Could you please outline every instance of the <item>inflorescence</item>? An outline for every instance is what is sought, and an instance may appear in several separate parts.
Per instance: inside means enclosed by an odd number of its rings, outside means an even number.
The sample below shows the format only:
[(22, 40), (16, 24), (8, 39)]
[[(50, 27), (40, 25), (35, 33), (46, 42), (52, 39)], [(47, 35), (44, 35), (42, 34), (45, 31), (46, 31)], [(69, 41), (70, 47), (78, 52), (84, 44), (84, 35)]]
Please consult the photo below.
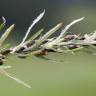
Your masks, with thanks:
[[(63, 27), (63, 23), (62, 22), (58, 24), (47, 32), (42, 36), (41, 35), (44, 30), (45, 29), (41, 29), (37, 32), (29, 39), (27, 39), (32, 29), (35, 25), (36, 24), (42, 19), (45, 13), (45, 9), (32, 23), (28, 29), (23, 39), (22, 40), (18, 45), (10, 47), (9, 49), (8, 44), (4, 45), (3, 44), (6, 39), (12, 31), (14, 28), (15, 24), (12, 24), (4, 33), (1, 37), (0, 40), (0, 64), (3, 64), (3, 61), (5, 61), (5, 58), (11, 54), (14, 54), (21, 58), (26, 57), (30, 55), (37, 55), (41, 56), (42, 55), (46, 55), (50, 52), (60, 52), (65, 53), (70, 52), (74, 52), (78, 50), (82, 50), (83, 48), (94, 47), (95, 49), (96, 43), (96, 31), (93, 32), (89, 34), (79, 35), (81, 34), (69, 34), (69, 32), (68, 31), (70, 27), (79, 22), (83, 20), (84, 20), (85, 17), (84, 17), (74, 20), (70, 23), (64, 28), (61, 27)], [(13, 79), (19, 83), (24, 85), (25, 86), (29, 88), (31, 88), (31, 87), (22, 81), (14, 77), (10, 76), (10, 74), (5, 72), (6, 67), (2, 68), (0, 67), (0, 71), (2, 69), (2, 73), (8, 77), (11, 77), (9, 78)], [(0, 31), (5, 27), (6, 23), (6, 19), (3, 17), (2, 16), (3, 23), (0, 24)], [(61, 30), (60, 34), (56, 37), (51, 37), (50, 39), (50, 36), (54, 33), (59, 30), (60, 28)]]

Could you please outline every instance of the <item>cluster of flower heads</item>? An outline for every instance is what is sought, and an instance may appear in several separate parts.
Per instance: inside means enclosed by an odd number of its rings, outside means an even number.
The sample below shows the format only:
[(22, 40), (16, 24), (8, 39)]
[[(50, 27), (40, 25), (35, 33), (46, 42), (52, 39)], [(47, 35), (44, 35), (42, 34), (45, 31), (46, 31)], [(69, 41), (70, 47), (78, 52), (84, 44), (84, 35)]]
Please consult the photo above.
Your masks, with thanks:
[[(69, 34), (68, 31), (70, 27), (79, 22), (83, 20), (86, 17), (84, 17), (74, 20), (62, 29), (61, 30), (60, 34), (56, 37), (54, 37), (50, 38), (50, 36), (61, 28), (62, 28), (63, 24), (62, 22), (58, 24), (47, 32), (42, 36), (41, 37), (41, 33), (45, 30), (41, 29), (37, 32), (29, 39), (27, 39), (32, 29), (35, 25), (36, 24), (41, 20), (45, 13), (45, 9), (32, 23), (28, 29), (24, 37), (20, 43), (18, 45), (14, 46), (13, 46), (9, 48), (8, 45), (3, 45), (3, 43), (12, 31), (14, 28), (14, 24), (11, 25), (4, 33), (1, 37), (0, 40), (0, 64), (2, 64), (6, 57), (7, 56), (11, 54), (15, 54), (19, 57), (26, 57), (32, 54), (35, 55), (39, 55), (39, 56), (43, 55), (47, 55), (50, 52), (56, 52), (60, 53), (58, 52), (66, 53), (71, 51), (72, 52), (79, 50), (81, 50), (81, 49), (89, 46), (90, 47), (95, 47), (96, 43), (96, 31), (90, 34), (84, 34), (83, 36), (79, 34), (80, 35), (76, 34)], [(21, 84), (25, 85), (26, 87), (30, 88), (30, 86), (25, 83), (24, 82), (19, 80), (15, 78), (10, 76), (5, 70), (2, 70), (2, 73)], [(6, 23), (6, 21), (4, 17), (2, 17), (3, 21), (0, 26), (0, 30), (2, 30), (4, 27)]]

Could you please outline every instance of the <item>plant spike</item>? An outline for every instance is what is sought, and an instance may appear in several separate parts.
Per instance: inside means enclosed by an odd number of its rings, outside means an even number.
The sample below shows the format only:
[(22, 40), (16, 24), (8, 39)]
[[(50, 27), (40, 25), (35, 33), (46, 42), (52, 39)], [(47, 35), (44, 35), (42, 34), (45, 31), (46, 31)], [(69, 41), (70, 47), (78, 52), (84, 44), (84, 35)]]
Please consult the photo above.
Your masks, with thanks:
[[(10, 48), (9, 48), (6, 43), (6, 46), (2, 46), (3, 43), (12, 31), (15, 25), (14, 24), (9, 27), (1, 37), (0, 40), (0, 66), (1, 64), (0, 68), (0, 72), (4, 75), (14, 80), (18, 83), (28, 88), (32, 88), (32, 87), (23, 81), (13, 76), (4, 69), (7, 69), (12, 67), (10, 66), (3, 66), (3, 62), (8, 55), (9, 54), (13, 53), (15, 55), (21, 58), (24, 58), (28, 56), (33, 55), (38, 56), (36, 57), (43, 55), (47, 55), (49, 51), (50, 52), (60, 52), (65, 53), (69, 52), (73, 53), (81, 50), (82, 49), (88, 49), (93, 48), (92, 50), (93, 52), (93, 49), (96, 50), (96, 31), (93, 32), (95, 33), (87, 34), (83, 35), (85, 36), (75, 35), (77, 34), (71, 35), (65, 34), (67, 33), (69, 28), (73, 25), (83, 20), (86, 17), (83, 17), (79, 19), (74, 20), (64, 28), (61, 32), (59, 36), (50, 38), (48, 38), (60, 28), (62, 27), (62, 23), (57, 24), (57, 25), (42, 36), (38, 39), (36, 38), (39, 36), (40, 36), (43, 29), (40, 30), (34, 34), (31, 38), (27, 40), (29, 33), (30, 35), (31, 30), (35, 25), (36, 24), (42, 19), (45, 13), (45, 9), (32, 23), (29, 27), (25, 35), (20, 44), (14, 47)], [(0, 26), (0, 30), (2, 30), (4, 28), (6, 21), (7, 20), (3, 17), (2, 16), (3, 22)]]
[(14, 47), (15, 48), (13, 48), (11, 53), (13, 53), (17, 50), (21, 48), (19, 47), (22, 47), (28, 36), (31, 30), (35, 25), (36, 24), (42, 19), (45, 13), (45, 9), (32, 23), (29, 27), (23, 39), (19, 45)]
[(47, 38), (57, 31), (62, 25), (62, 23), (57, 24), (54, 28), (53, 28), (46, 33), (45, 34), (45, 35), (40, 38), (40, 39), (35, 42), (35, 44), (34, 44), (30, 47), (29, 48), (24, 50), (24, 51), (35, 50), (33, 49), (37, 48), (37, 46), (41, 45), (46, 39), (47, 41)]
[(27, 44), (31, 42), (39, 36), (43, 30), (42, 28), (41, 30), (40, 30), (33, 35), (29, 40), (25, 41), (22, 45), (20, 44), (16, 46), (14, 48), (13, 47), (11, 52), (12, 54), (15, 53), (16, 50), (17, 52), (20, 48), (25, 47), (26, 47)]

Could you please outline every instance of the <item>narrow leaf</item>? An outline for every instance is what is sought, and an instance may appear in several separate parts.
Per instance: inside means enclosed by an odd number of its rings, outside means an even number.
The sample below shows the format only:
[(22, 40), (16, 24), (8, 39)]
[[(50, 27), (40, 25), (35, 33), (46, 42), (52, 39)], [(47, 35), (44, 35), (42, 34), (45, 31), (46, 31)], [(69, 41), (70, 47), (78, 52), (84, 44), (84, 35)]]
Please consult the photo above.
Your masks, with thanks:
[(6, 21), (7, 20), (3, 17), (2, 16), (3, 22), (0, 26), (0, 31), (4, 28)]
[(59, 39), (63, 36), (65, 35), (65, 34), (71, 26), (83, 20), (85, 17), (83, 17), (79, 19), (73, 21), (64, 28), (61, 33), (58, 37), (57, 39)]
[(46, 39), (58, 30), (62, 25), (62, 23), (57, 24), (54, 28), (53, 28), (50, 30), (42, 37), (38, 40), (37, 40), (35, 44), (32, 45), (34, 46), (28, 47), (30, 48), (23, 50), (26, 51), (33, 50), (38, 46), (43, 43)]
[(32, 23), (28, 29), (21, 43), (20, 44), (22, 45), (24, 43), (28, 36), (31, 30), (35, 25), (37, 23), (42, 19), (45, 13), (45, 9)]
[(3, 69), (0, 69), (0, 72), (7, 77), (9, 77), (9, 78), (14, 80), (18, 83), (28, 88), (32, 88), (32, 87), (23, 81), (13, 76), (9, 73)]
[(12, 31), (15, 25), (14, 24), (10, 26), (1, 37), (0, 40), (0, 47), (6, 39)]
[(33, 35), (32, 36), (29, 40), (24, 43), (29, 43), (29, 42), (34, 40), (41, 34), (44, 29), (41, 29)]
[(57, 24), (54, 28), (53, 28), (47, 32), (44, 36), (39, 39), (41, 40), (37, 40), (40, 42), (38, 44), (40, 45), (42, 43), (50, 36), (58, 30), (62, 25), (62, 23)]

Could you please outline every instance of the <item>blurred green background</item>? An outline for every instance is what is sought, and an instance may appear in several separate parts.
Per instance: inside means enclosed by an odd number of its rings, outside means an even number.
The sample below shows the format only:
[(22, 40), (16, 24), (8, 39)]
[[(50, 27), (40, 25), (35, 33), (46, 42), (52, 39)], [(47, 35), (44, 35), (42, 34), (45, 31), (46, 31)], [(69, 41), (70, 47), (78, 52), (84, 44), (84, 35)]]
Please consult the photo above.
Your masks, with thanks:
[[(5, 65), (10, 65), (14, 67), (11, 69), (6, 70), (11, 73), (17, 77), (25, 81), (29, 84), (32, 85), (32, 89), (28, 89), (20, 85), (6, 77), (7, 76), (0, 75), (0, 96), (96, 96), (96, 56), (91, 54), (89, 54), (82, 52), (80, 52), (73, 55), (74, 54), (60, 54), (56, 53), (52, 54), (51, 52), (48, 56), (45, 57), (49, 59), (46, 59), (38, 58), (34, 56), (31, 56), (26, 59), (20, 59), (15, 56), (12, 56), (8, 57), (6, 63), (5, 61)], [(65, 26), (70, 22), (75, 19), (81, 18), (82, 17), (86, 17), (86, 19), (80, 23), (75, 25), (71, 28), (70, 28), (69, 32), (75, 33), (79, 33), (83, 34), (88, 32), (89, 33), (95, 30), (96, 28), (96, 19), (95, 21), (96, 14), (95, 9), (96, 11), (96, 0), (44, 0), (0, 0), (0, 17), (4, 16), (7, 20), (7, 26), (8, 26), (13, 23), (17, 24), (14, 30), (14, 31), (11, 35), (8, 40), (9, 41), (13, 44), (17, 43), (21, 40), (30, 24), (31, 24), (32, 20), (45, 9), (46, 13), (43, 19), (35, 26), (30, 34), (30, 36), (41, 28), (45, 28), (45, 32), (47, 31), (58, 23), (63, 21)]]

